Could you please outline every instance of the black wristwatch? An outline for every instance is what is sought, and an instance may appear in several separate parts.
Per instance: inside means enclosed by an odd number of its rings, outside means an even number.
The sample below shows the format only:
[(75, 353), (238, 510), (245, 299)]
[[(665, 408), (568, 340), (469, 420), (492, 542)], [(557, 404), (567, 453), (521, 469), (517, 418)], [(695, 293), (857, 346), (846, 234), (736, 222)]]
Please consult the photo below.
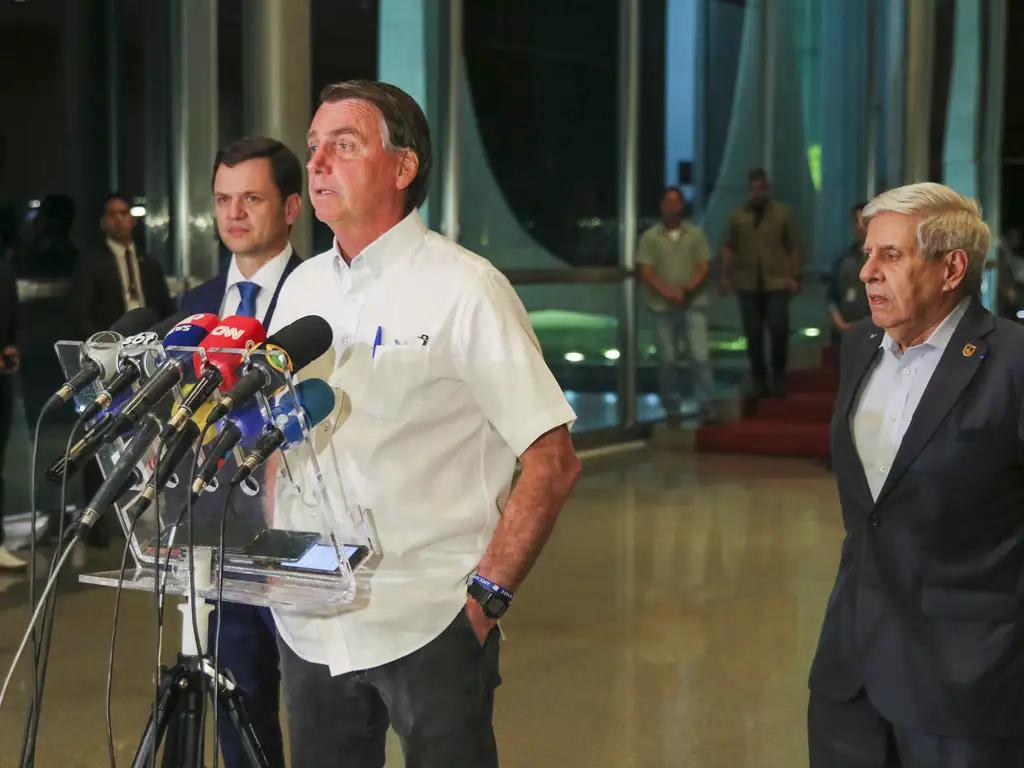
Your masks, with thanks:
[(468, 594), (479, 603), (485, 616), (491, 619), (500, 619), (508, 609), (513, 596), (511, 592), (496, 584), (475, 573), (467, 589)]

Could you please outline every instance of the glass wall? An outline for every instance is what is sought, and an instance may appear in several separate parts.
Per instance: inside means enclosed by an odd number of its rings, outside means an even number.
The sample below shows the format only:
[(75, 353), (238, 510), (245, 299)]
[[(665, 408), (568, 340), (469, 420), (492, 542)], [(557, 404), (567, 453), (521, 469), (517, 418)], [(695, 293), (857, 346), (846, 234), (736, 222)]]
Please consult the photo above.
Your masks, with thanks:
[[(637, 239), (659, 219), (658, 203), (665, 185), (679, 185), (686, 195), (692, 222), (705, 231), (717, 263), (729, 214), (745, 202), (747, 172), (756, 167), (770, 172), (775, 198), (792, 206), (800, 227), (805, 279), (790, 308), (796, 364), (811, 359), (827, 333), (822, 277), (851, 240), (849, 208), (879, 190), (923, 173), (980, 196), (997, 230), (1001, 175), (997, 172), (1001, 130), (1003, 44), (1006, 0), (868, 0), (526, 0), (516, 3), (416, 0), (295, 0), (308, 5), (310, 26), (277, 43), (288, 56), (309, 56), (308, 82), (287, 82), (316, 96), (327, 82), (355, 77), (379, 77), (404, 87), (422, 103), (433, 128), (436, 172), (425, 212), (427, 220), (507, 272), (528, 307), (552, 368), (580, 412), (580, 432), (628, 428), (660, 417), (652, 319), (632, 268)], [(52, 341), (75, 336), (67, 309), (68, 278), (78, 255), (102, 242), (97, 223), (107, 190), (123, 187), (139, 210), (138, 243), (167, 270), (173, 287), (217, 268), (212, 230), (204, 229), (209, 147), (188, 148), (201, 138), (213, 147), (247, 131), (247, 110), (262, 86), (245, 65), (255, 48), (245, 31), (255, 6), (246, 0), (197, 0), (185, 6), (168, 0), (34, 0), (0, 4), (0, 43), (10, 59), (27, 62), (17, 76), (0, 80), (0, 99), (19, 108), (0, 112), (0, 248), (19, 273), (25, 331), (8, 477), (8, 511), (28, 509), (23, 449), (42, 402), (61, 382)], [(743, 384), (746, 367), (735, 299), (713, 292), (708, 314), (719, 395), (735, 395)], [(62, 414), (43, 432), (43, 459), (60, 450), (68, 415)], [(185, 85), (214, 110), (204, 121), (181, 109)], [(310, 251), (329, 248), (330, 232), (314, 221)], [(44, 489), (42, 507), (55, 505), (54, 489)]]

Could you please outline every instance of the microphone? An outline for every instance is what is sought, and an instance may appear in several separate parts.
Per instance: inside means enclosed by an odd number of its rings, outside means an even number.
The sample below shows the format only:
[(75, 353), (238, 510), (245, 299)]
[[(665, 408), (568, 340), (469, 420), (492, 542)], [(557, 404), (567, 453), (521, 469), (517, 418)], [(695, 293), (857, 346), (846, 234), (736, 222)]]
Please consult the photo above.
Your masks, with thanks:
[(82, 389), (98, 379), (107, 380), (117, 369), (118, 344), (127, 336), (131, 336), (144, 330), (160, 320), (151, 309), (141, 307), (129, 311), (116, 321), (108, 331), (100, 331), (89, 338), (86, 342), (87, 355), (83, 360), (82, 368), (63, 385), (43, 406), (44, 414), (65, 403)]
[(330, 349), (333, 342), (333, 332), (329, 323), (322, 317), (309, 315), (299, 319), (281, 329), (266, 340), (260, 349), (266, 351), (268, 355), (253, 355), (250, 359), (250, 367), (224, 395), (220, 403), (212, 409), (207, 419), (208, 423), (216, 422), (227, 414), (231, 409), (252, 399), (258, 391), (263, 390), (272, 392), (284, 385), (288, 374), (303, 369)]
[(231, 486), (235, 486), (243, 482), (278, 449), (285, 449), (303, 439), (303, 425), (307, 431), (325, 419), (333, 411), (335, 404), (334, 390), (325, 382), (316, 378), (300, 383), (296, 390), (297, 395), (303, 395), (299, 399), (300, 408), (292, 407), (288, 412), (274, 416), (274, 422), (260, 437), (231, 480)]
[[(53, 482), (60, 482), (65, 475), (71, 476), (86, 462), (95, 456), (103, 446), (119, 435), (126, 433), (153, 405), (146, 405), (154, 390), (146, 388), (161, 374), (159, 370), (119, 411), (108, 413), (85, 433), (71, 448), (66, 456), (62, 456), (47, 469), (47, 477)], [(168, 332), (163, 341), (164, 347), (183, 346), (196, 346), (219, 321), (214, 314), (188, 315)], [(174, 365), (177, 360), (173, 359), (161, 368)], [(131, 407), (130, 416), (121, 417)], [(176, 383), (172, 382), (164, 394)], [(160, 401), (157, 397), (152, 404)]]
[[(191, 352), (170, 351), (169, 359), (156, 371), (124, 406), (113, 416), (115, 423), (114, 430), (120, 436), (133, 428), (140, 418), (151, 410), (183, 380), (188, 369), (188, 362)], [(188, 317), (172, 329), (163, 340), (165, 349), (176, 347), (195, 347), (209, 335), (222, 327), (216, 315), (208, 313)]]
[(200, 428), (194, 421), (188, 420), (182, 428), (171, 436), (165, 444), (164, 451), (159, 460), (157, 470), (147, 484), (133, 513), (136, 517), (142, 514), (152, 503), (157, 493), (163, 490), (168, 483), (178, 467), (189, 454), (200, 435)]
[(196, 384), (184, 397), (162, 433), (164, 439), (179, 429), (192, 418), (197, 408), (206, 402), (218, 388), (232, 387), (237, 380), (236, 370), (239, 366), (239, 354), (213, 351), (228, 349), (243, 351), (267, 339), (262, 325), (252, 317), (234, 316), (222, 320), (221, 324), (212, 330), (199, 346), (206, 354), (206, 362), (200, 352), (194, 354), (194, 366), (198, 378)]
[(151, 365), (152, 353), (149, 348), (157, 343), (187, 315), (180, 313), (157, 323), (144, 332), (125, 339), (121, 346), (117, 374), (90, 404), (82, 410), (81, 419), (86, 421), (94, 417), (109, 406), (116, 397), (145, 375)]
[[(324, 419), (333, 410), (335, 398), (333, 389), (325, 382), (319, 379), (311, 379), (299, 383), (296, 387), (296, 397), (292, 397), (290, 392), (284, 394), (271, 412), (271, 423), (267, 423), (258, 404), (254, 403), (227, 419), (219, 435), (210, 447), (205, 459), (197, 471), (192, 490), (197, 495), (209, 484), (219, 468), (220, 463), (236, 445), (259, 444), (259, 440), (266, 431), (283, 434), (282, 445), (290, 445), (303, 440), (303, 431), (299, 419), (301, 414), (307, 430)], [(265, 457), (252, 468), (263, 462)], [(296, 399), (299, 405), (296, 409)]]
[(139, 472), (136, 465), (159, 434), (160, 422), (151, 415), (129, 443), (110, 473), (88, 504), (82, 516), (78, 522), (80, 530), (89, 530), (116, 500), (133, 484), (138, 481)]

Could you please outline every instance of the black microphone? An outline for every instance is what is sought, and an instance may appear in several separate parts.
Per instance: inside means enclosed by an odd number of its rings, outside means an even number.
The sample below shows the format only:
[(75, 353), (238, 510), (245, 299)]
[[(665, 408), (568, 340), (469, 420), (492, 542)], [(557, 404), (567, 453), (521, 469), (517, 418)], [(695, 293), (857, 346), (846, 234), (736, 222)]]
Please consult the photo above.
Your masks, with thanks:
[(309, 315), (299, 319), (281, 329), (266, 340), (257, 350), (266, 351), (266, 355), (251, 355), (250, 368), (223, 397), (220, 403), (212, 409), (206, 423), (211, 424), (219, 420), (235, 407), (246, 403), (262, 390), (275, 391), (285, 384), (289, 374), (304, 368), (329, 350), (333, 343), (333, 332), (329, 323), (322, 317)]
[(128, 444), (102, 485), (88, 504), (78, 523), (80, 530), (89, 530), (124, 492), (136, 481), (139, 474), (136, 466), (158, 435), (160, 430), (160, 422), (152, 416), (145, 420), (136, 434)]
[(165, 444), (164, 450), (157, 463), (157, 472), (151, 477), (142, 494), (137, 507), (133, 508), (132, 514), (136, 516), (141, 515), (152, 503), (157, 493), (164, 489), (174, 474), (176, 469), (182, 462), (196, 443), (200, 435), (200, 427), (193, 421), (189, 419), (180, 430), (171, 435)]
[(101, 331), (86, 341), (86, 348), (90, 353), (83, 361), (81, 369), (74, 375), (44, 404), (43, 413), (48, 412), (66, 402), (83, 388), (100, 378), (106, 379), (116, 370), (118, 347), (113, 346), (123, 342), (124, 337), (130, 337), (143, 331), (159, 321), (159, 317), (150, 309), (142, 307), (128, 311), (115, 322), (108, 331)]

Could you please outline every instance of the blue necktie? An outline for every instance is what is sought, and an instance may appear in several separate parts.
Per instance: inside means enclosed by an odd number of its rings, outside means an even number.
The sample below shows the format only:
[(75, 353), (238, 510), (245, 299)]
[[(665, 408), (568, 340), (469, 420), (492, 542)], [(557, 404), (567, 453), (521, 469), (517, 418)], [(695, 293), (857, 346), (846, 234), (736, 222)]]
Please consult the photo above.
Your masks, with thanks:
[(256, 317), (256, 299), (261, 289), (260, 285), (250, 282), (239, 282), (237, 286), (240, 296), (240, 302), (237, 310), (235, 314), (240, 316), (251, 317)]

